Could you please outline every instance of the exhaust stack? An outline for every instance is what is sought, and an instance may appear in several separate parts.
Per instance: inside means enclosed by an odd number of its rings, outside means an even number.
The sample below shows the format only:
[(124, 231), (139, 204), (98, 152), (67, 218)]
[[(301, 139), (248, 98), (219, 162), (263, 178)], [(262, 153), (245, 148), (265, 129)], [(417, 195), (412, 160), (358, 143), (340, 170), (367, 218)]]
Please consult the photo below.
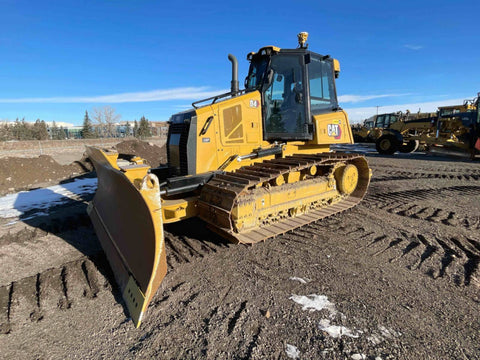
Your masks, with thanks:
[(238, 72), (238, 62), (235, 56), (229, 53), (228, 58), (232, 63), (232, 71), (231, 90), (232, 96), (236, 96), (239, 91)]

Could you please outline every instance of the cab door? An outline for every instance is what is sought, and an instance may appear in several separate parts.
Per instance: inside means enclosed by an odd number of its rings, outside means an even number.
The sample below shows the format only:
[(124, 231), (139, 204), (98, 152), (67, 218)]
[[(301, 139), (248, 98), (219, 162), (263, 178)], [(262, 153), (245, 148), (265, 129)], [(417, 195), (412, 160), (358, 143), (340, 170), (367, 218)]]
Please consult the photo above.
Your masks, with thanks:
[(269, 75), (270, 82), (265, 86), (263, 91), (264, 111), (264, 140), (311, 140), (312, 134), (308, 132), (307, 106), (306, 102), (305, 75), (305, 58), (304, 54), (296, 53), (289, 54), (281, 53), (272, 56), (270, 64)]

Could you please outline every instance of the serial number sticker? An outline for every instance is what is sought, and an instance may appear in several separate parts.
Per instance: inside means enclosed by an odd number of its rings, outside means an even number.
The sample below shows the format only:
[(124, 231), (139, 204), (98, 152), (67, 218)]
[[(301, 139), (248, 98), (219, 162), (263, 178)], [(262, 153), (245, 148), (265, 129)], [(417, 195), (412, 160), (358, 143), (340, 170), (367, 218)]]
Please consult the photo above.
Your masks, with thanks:
[(328, 136), (333, 137), (336, 139), (340, 139), (341, 137), (341, 129), (339, 125), (337, 124), (328, 124), (327, 127), (327, 132)]
[(208, 137), (204, 137), (203, 139), (202, 137), (202, 142), (205, 143), (209, 143), (210, 142), (210, 138)]

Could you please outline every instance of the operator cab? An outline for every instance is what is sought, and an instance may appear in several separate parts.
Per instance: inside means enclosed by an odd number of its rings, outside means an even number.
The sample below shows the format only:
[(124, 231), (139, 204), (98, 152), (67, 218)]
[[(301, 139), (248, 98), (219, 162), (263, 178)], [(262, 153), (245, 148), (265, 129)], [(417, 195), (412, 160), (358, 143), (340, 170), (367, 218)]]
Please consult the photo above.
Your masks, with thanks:
[(376, 116), (375, 125), (376, 128), (383, 128), (381, 129), (387, 128), (394, 123), (398, 121), (399, 117), (395, 114), (382, 114)]
[(333, 112), (339, 110), (337, 99), (334, 79), (338, 74), (339, 68), (338, 63), (335, 59), (309, 51), (303, 41), (298, 49), (282, 49), (272, 46), (261, 48), (258, 53), (249, 53), (246, 59), (250, 61), (249, 73), (245, 80), (245, 88), (247, 92), (256, 90), (260, 91), (262, 98), (264, 140), (311, 140), (313, 136), (313, 128), (312, 115)]
[(364, 122), (364, 127), (368, 129), (373, 129), (374, 127), (374, 120), (367, 120), (365, 121)]

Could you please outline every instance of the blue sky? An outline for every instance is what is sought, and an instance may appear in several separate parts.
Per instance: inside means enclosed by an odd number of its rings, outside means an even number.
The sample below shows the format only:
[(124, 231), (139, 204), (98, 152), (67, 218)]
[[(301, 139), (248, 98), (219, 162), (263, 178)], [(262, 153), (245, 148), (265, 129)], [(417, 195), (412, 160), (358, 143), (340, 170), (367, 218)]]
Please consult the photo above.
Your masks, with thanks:
[(301, 31), (309, 31), (309, 48), (318, 53), (331, 55), (340, 61), (342, 71), (336, 84), (341, 106), (348, 111), (353, 121), (360, 121), (378, 111), (411, 110), (434, 111), (437, 105), (455, 103), (475, 96), (480, 89), (480, 58), (478, 22), (480, 11), (480, 3), (475, 1), (335, 1), (246, 1), (240, 2), (218, 1), (36, 1), (0, 0), (0, 120), (13, 120), (18, 117), (31, 121), (38, 119), (81, 124), (85, 110), (110, 104), (124, 120), (138, 119), (143, 115), (153, 121), (167, 120), (171, 114), (185, 109), (194, 101), (229, 89), (231, 69), (227, 54), (232, 53), (238, 58), (241, 85), (248, 69), (246, 54), (266, 45), (293, 48), (297, 47), (296, 34)]

